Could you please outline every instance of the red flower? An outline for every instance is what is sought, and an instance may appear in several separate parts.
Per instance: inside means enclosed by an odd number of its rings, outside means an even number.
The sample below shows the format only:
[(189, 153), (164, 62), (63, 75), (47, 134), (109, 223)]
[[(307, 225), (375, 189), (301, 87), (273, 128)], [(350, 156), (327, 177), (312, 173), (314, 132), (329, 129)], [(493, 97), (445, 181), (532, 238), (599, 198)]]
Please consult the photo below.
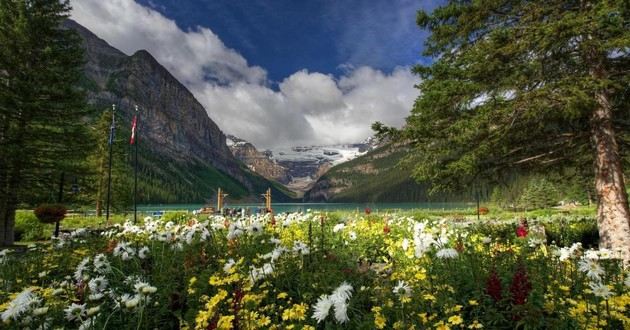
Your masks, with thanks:
[(383, 229), (384, 234), (389, 234), (391, 230), (391, 229), (386, 223)]
[(516, 232), (517, 237), (525, 237), (529, 234), (528, 233), (527, 227), (521, 224), (517, 227)]
[(371, 209), (368, 207), (366, 207), (365, 210), (364, 209), (366, 215), (369, 215), (371, 213)]
[(495, 269), (493, 269), (486, 283), (486, 293), (490, 296), (496, 301), (500, 301), (502, 298), (502, 291), (501, 282)]
[(518, 267), (514, 275), (511, 283), (510, 290), (513, 305), (521, 305), (526, 303), (528, 296), (532, 289), (531, 281), (530, 283), (525, 266), (521, 264)]

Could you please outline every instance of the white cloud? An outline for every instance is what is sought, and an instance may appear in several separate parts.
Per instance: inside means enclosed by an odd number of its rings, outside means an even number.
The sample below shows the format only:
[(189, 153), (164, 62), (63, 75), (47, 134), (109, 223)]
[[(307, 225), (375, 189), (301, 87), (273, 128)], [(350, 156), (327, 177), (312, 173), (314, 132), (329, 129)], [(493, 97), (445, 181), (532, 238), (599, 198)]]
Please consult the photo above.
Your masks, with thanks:
[(174, 22), (151, 9), (142, 6), (131, 0), (73, 0), (72, 18), (117, 48), (130, 55), (139, 49), (146, 49), (179, 80), (188, 87), (224, 132), (236, 135), (264, 148), (292, 145), (343, 143), (357, 142), (371, 135), (370, 124), (375, 121), (398, 126), (402, 124), (409, 111), (418, 92), (413, 86), (418, 80), (405, 68), (397, 68), (390, 75), (366, 66), (350, 70), (337, 79), (329, 75), (301, 70), (284, 79), (279, 85), (278, 91), (269, 88), (265, 70), (256, 66), (252, 66), (236, 51), (226, 47), (217, 35), (207, 28), (200, 27), (187, 31), (181, 31)]

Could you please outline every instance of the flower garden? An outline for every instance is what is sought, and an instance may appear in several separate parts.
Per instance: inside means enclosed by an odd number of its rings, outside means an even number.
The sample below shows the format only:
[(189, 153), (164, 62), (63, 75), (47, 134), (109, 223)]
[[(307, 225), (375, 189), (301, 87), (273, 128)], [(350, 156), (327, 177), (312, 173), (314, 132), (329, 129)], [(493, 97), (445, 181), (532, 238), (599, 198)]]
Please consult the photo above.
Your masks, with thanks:
[(630, 329), (630, 274), (613, 251), (592, 249), (595, 239), (582, 234), (595, 226), (594, 219), (563, 216), (530, 220), (526, 228), (511, 220), (417, 219), (402, 215), (376, 215), (305, 213), (239, 218), (210, 217), (205, 219), (188, 217), (175, 221), (163, 221), (147, 218), (136, 226), (130, 222), (101, 230), (79, 229), (52, 242), (32, 245), (22, 250), (3, 250), (0, 254), (0, 327), (4, 329), (52, 329), (60, 327), (87, 329), (363, 329), (511, 329), (515, 328), (582, 329)]

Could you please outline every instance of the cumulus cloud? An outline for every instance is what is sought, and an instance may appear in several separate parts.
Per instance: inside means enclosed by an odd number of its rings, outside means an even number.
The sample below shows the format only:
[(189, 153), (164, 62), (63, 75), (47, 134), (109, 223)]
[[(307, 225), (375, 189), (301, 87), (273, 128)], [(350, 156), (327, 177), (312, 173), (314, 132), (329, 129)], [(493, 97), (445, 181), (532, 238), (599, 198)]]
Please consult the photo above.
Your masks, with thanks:
[(131, 0), (73, 0), (72, 18), (128, 55), (145, 48), (179, 80), (188, 87), (223, 131), (247, 139), (259, 147), (266, 148), (295, 145), (316, 145), (357, 142), (371, 135), (370, 124), (375, 121), (397, 126), (402, 124), (409, 111), (418, 92), (413, 86), (419, 81), (405, 68), (397, 68), (388, 74), (370, 67), (348, 68), (345, 74), (339, 77), (303, 70), (296, 72), (282, 81), (275, 90), (269, 86), (266, 71), (260, 67), (249, 65), (246, 59), (236, 51), (229, 48), (209, 28), (199, 27), (185, 31), (178, 27), (176, 23), (150, 8), (144, 7)]

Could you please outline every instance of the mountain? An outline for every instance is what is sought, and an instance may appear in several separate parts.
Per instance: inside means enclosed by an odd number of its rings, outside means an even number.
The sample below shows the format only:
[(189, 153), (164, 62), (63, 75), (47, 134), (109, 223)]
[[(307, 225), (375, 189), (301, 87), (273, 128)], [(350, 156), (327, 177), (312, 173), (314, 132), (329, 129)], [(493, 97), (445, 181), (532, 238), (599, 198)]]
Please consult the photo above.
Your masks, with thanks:
[(89, 104), (102, 111), (110, 109), (112, 104), (116, 104), (120, 127), (129, 127), (136, 104), (142, 110), (139, 128), (139, 138), (141, 149), (139, 160), (141, 201), (166, 203), (187, 202), (201, 202), (212, 197), (218, 187), (223, 187), (235, 200), (253, 200), (268, 187), (272, 187), (275, 200), (291, 200), (291, 194), (280, 185), (252, 172), (241, 162), (233, 156), (226, 143), (226, 137), (189, 90), (183, 85), (148, 52), (143, 49), (129, 56), (116, 49), (73, 20), (66, 20), (65, 26), (78, 32), (84, 41), (86, 56), (84, 87), (87, 91)]
[(313, 202), (327, 201), (332, 202), (399, 202), (460, 201), (464, 198), (442, 194), (429, 196), (427, 192), (429, 185), (417, 183), (411, 176), (412, 172), (411, 166), (399, 164), (401, 160), (410, 152), (410, 146), (403, 144), (396, 144), (388, 143), (354, 159), (333, 167), (316, 182), (311, 189), (304, 194), (304, 201)]
[(249, 169), (268, 179), (276, 181), (285, 185), (291, 181), (291, 177), (288, 172), (288, 169), (279, 164), (269, 156), (271, 155), (269, 151), (263, 152), (258, 151), (253, 144), (234, 136), (228, 135), (227, 138), (229, 148), (234, 156), (248, 166)]
[(233, 155), (247, 165), (249, 169), (267, 178), (281, 183), (300, 197), (315, 184), (318, 179), (334, 166), (353, 159), (375, 148), (378, 144), (374, 138), (369, 138), (360, 143), (323, 146), (303, 146), (283, 147), (272, 150), (258, 151), (252, 143), (231, 135), (227, 135), (228, 144)]

